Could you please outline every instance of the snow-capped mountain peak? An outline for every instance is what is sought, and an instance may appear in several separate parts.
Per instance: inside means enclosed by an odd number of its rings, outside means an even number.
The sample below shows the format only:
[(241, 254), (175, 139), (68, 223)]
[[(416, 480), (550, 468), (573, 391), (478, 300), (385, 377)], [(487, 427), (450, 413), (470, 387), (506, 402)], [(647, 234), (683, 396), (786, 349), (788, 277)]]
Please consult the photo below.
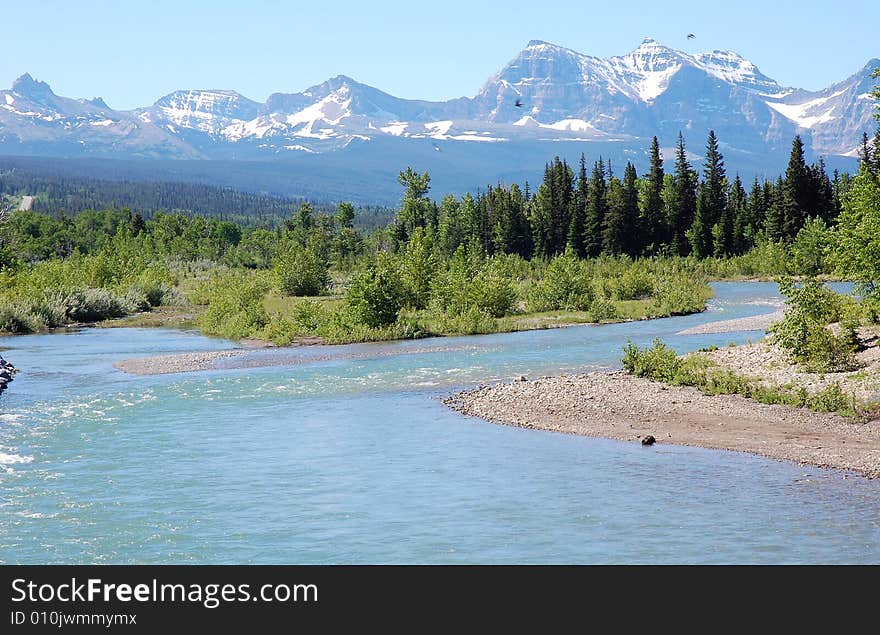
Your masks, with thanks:
[(9, 90), (0, 91), (0, 150), (36, 152), (41, 148), (63, 148), (62, 152), (185, 157), (263, 157), (267, 154), (321, 153), (344, 148), (355, 142), (411, 140), (415, 143), (461, 142), (537, 144), (560, 141), (630, 143), (656, 135), (671, 143), (680, 131), (704, 133), (711, 127), (731, 147), (757, 154), (786, 148), (794, 134), (801, 132), (813, 152), (844, 155), (857, 145), (863, 131), (873, 129), (872, 70), (880, 61), (875, 60), (851, 77), (821, 92), (784, 88), (734, 51), (719, 50), (689, 54), (647, 37), (630, 53), (606, 58), (585, 55), (565, 46), (533, 39), (473, 96), (437, 102), (399, 98), (341, 74), (296, 93), (274, 93), (262, 104), (231, 90), (178, 90), (160, 98), (151, 106), (131, 111), (114, 111), (102, 99), (73, 99), (56, 95), (48, 85), (24, 73)]

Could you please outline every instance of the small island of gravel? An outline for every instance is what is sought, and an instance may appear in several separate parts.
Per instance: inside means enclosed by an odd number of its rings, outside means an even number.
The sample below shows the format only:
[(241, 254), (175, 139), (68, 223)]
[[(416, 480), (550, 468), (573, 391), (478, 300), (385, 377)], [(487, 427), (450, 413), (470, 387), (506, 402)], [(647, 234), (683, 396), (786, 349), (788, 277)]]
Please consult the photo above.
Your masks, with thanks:
[[(771, 458), (856, 471), (872, 478), (880, 476), (880, 417), (875, 409), (856, 418), (784, 405), (768, 405), (736, 394), (709, 395), (694, 387), (670, 385), (618, 371), (524, 379), (464, 391), (444, 399), (444, 403), (462, 413), (506, 425), (632, 441), (652, 434), (658, 442), (748, 452)], [(863, 328), (859, 333), (866, 346), (857, 354), (858, 370), (826, 374), (804, 372), (791, 364), (779, 347), (766, 339), (754, 344), (693, 353), (686, 357), (701, 357), (714, 368), (755, 378), (766, 386), (793, 386), (813, 396), (835, 384), (863, 403), (876, 402), (880, 395), (880, 328)]]

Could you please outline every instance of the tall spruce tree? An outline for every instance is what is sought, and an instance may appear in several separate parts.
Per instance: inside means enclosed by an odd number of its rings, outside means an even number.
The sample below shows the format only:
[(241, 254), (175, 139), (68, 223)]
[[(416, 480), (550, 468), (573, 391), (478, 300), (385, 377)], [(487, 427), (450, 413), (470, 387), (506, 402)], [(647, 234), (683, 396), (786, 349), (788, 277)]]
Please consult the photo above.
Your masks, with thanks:
[(809, 213), (812, 216), (817, 216), (829, 224), (836, 218), (836, 209), (832, 184), (828, 176), (824, 158), (820, 157), (809, 169), (810, 182), (810, 191), (813, 201), (813, 206)]
[(863, 132), (860, 148), (858, 152), (858, 157), (861, 165), (866, 166), (873, 174), (874, 170), (874, 159), (872, 150), (867, 132)]
[(557, 254), (563, 253), (567, 243), (570, 220), (569, 215), (571, 210), (574, 193), (573, 185), (574, 175), (567, 162), (555, 156), (551, 170), (552, 212), (551, 243), (552, 253)]
[(644, 195), (641, 211), (641, 232), (644, 248), (647, 253), (657, 253), (661, 245), (667, 241), (667, 229), (662, 196), (664, 176), (663, 165), (657, 137), (653, 136), (649, 153), (650, 165), (646, 180)]
[(583, 258), (586, 254), (584, 243), (584, 237), (586, 221), (588, 194), (588, 181), (586, 171), (586, 161), (583, 152), (580, 158), (579, 169), (575, 191), (572, 201), (572, 206), (568, 231), (567, 246), (579, 257)]
[(714, 130), (710, 130), (707, 142), (707, 151), (703, 171), (703, 181), (700, 186), (694, 222), (691, 228), (689, 237), (694, 254), (699, 258), (704, 258), (712, 254), (714, 250), (713, 239), (713, 227), (719, 221), (726, 206), (726, 178), (723, 157), (719, 150), (718, 143)]
[[(608, 207), (603, 238), (603, 251), (613, 256), (624, 254), (634, 257), (637, 253), (637, 246), (636, 235), (633, 229), (639, 220), (639, 208), (637, 174), (634, 166), (628, 162), (624, 172), (624, 181), (613, 190), (609, 184), (608, 199)], [(619, 183), (616, 178), (612, 180)]]
[(764, 186), (766, 210), (764, 231), (767, 239), (773, 242), (779, 242), (785, 239), (784, 182), (780, 175), (775, 184), (767, 182)]
[(595, 257), (599, 255), (603, 246), (603, 231), (607, 207), (606, 194), (607, 186), (605, 178), (605, 166), (602, 157), (595, 163), (588, 187), (588, 198), (584, 236), (584, 246), (585, 254), (589, 257)]
[(737, 173), (729, 192), (727, 208), (733, 220), (731, 249), (729, 253), (734, 254), (739, 254), (744, 252), (748, 249), (746, 228), (749, 222), (749, 216), (747, 202), (747, 196), (741, 180)]
[(783, 232), (785, 240), (793, 240), (804, 224), (814, 205), (813, 189), (809, 171), (805, 161), (803, 143), (799, 135), (796, 135), (792, 143), (792, 148), (787, 169), (785, 175), (783, 191), (783, 209), (784, 219)]
[(682, 256), (687, 255), (690, 251), (690, 244), (687, 239), (687, 232), (693, 223), (696, 210), (696, 185), (693, 171), (687, 157), (683, 135), (679, 132), (675, 166), (673, 177), (673, 194), (668, 205), (667, 215), (670, 232), (670, 241), (673, 253)]

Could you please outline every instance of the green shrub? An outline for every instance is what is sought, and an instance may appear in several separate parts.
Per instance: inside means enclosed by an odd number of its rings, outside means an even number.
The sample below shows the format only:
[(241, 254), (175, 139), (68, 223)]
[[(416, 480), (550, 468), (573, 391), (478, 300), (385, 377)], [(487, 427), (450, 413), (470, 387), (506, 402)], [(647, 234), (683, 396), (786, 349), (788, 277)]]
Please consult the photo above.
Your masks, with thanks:
[(602, 296), (597, 296), (593, 301), (590, 307), (590, 314), (592, 321), (597, 322), (608, 320), (615, 320), (618, 316), (618, 312), (614, 302), (609, 299)]
[(270, 286), (264, 276), (257, 274), (248, 274), (237, 272), (223, 275), (212, 284), (207, 296), (207, 307), (199, 322), (204, 333), (211, 335), (217, 335), (231, 339), (238, 339), (253, 336), (270, 321), (263, 305), (263, 299)]
[[(788, 308), (783, 318), (770, 329), (772, 341), (785, 350), (796, 363), (816, 372), (839, 372), (853, 369), (856, 363), (855, 354), (858, 344), (856, 331), (859, 321), (859, 309), (852, 299), (836, 294), (821, 283), (811, 278), (798, 287), (791, 280), (785, 279), (780, 282), (780, 291), (787, 298)], [(841, 321), (840, 334), (833, 333), (827, 327), (830, 323)]]
[(291, 244), (277, 255), (274, 264), (274, 270), (278, 278), (279, 286), (283, 294), (291, 296), (316, 296), (325, 291), (330, 282), (328, 263), (319, 253), (317, 249), (310, 247), (303, 248), (298, 245)]
[(856, 416), (858, 409), (857, 403), (854, 394), (848, 394), (843, 391), (838, 382), (829, 385), (819, 392), (809, 397), (808, 406), (811, 410), (819, 412), (835, 412), (848, 416)]
[(681, 368), (681, 362), (674, 350), (666, 346), (660, 339), (656, 338), (651, 346), (641, 350), (634, 342), (628, 341), (624, 348), (624, 356), (622, 360), (623, 367), (630, 373), (640, 377), (644, 377), (663, 382), (673, 382)]
[(353, 276), (346, 297), (346, 301), (350, 314), (355, 322), (374, 328), (394, 324), (404, 301), (405, 290), (401, 282), (399, 274), (393, 267), (389, 259), (380, 255), (376, 262), (370, 264)]
[(545, 272), (543, 279), (531, 289), (526, 301), (528, 310), (540, 312), (557, 310), (582, 311), (588, 311), (594, 299), (594, 291), (591, 278), (585, 272), (581, 264), (573, 254), (568, 252), (551, 261)]
[(510, 313), (517, 299), (516, 289), (511, 278), (511, 273), (501, 260), (493, 259), (485, 262), (479, 271), (470, 282), (467, 299), (469, 307), (474, 307), (492, 317), (501, 317)]
[(494, 318), (483, 310), (476, 306), (470, 306), (463, 311), (453, 314), (445, 313), (441, 315), (439, 322), (439, 327), (443, 333), (462, 334), (485, 334), (494, 332), (496, 329), (496, 323)]

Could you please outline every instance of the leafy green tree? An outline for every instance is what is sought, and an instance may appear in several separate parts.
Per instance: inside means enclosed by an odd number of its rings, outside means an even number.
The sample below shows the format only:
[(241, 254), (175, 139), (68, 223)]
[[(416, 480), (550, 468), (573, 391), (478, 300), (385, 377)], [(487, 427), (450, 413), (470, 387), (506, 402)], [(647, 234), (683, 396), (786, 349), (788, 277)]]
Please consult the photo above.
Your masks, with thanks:
[(368, 264), (353, 276), (345, 298), (349, 312), (355, 321), (370, 327), (381, 327), (395, 322), (404, 303), (405, 290), (400, 279), (400, 274), (389, 257), (380, 253), (376, 260)]
[(798, 275), (816, 276), (823, 272), (825, 268), (826, 251), (830, 242), (829, 231), (823, 219), (817, 217), (807, 220), (790, 247), (791, 257), (791, 265), (793, 272)]
[(858, 282), (861, 292), (866, 296), (875, 316), (880, 314), (880, 178), (872, 172), (863, 164), (859, 173), (854, 179), (848, 194), (844, 197), (842, 210), (838, 219), (831, 259), (837, 272), (845, 278)]
[(353, 227), (353, 223), (355, 216), (355, 210), (353, 205), (348, 202), (342, 202), (338, 204), (335, 219), (337, 225), (341, 228), (346, 228), (350, 229)]
[(438, 262), (433, 249), (433, 242), (424, 228), (418, 227), (414, 231), (401, 256), (400, 268), (401, 278), (405, 291), (405, 302), (416, 309), (422, 309), (426, 307), (430, 299), (430, 287), (438, 266)]
[(399, 172), (398, 183), (405, 188), (403, 200), (397, 216), (396, 224), (405, 241), (417, 227), (425, 227), (428, 223), (431, 205), (426, 193), (430, 190), (430, 177), (428, 173), (419, 174), (407, 166), (406, 170)]
[(748, 250), (753, 236), (748, 234), (752, 223), (747, 202), (747, 195), (738, 173), (729, 191), (728, 202), (728, 208), (733, 218), (733, 224), (731, 253), (741, 254)]
[(330, 281), (328, 264), (314, 245), (303, 247), (292, 241), (282, 249), (276, 257), (274, 264), (274, 269), (279, 282), (279, 287), (284, 294), (291, 296), (316, 296), (325, 291)]

